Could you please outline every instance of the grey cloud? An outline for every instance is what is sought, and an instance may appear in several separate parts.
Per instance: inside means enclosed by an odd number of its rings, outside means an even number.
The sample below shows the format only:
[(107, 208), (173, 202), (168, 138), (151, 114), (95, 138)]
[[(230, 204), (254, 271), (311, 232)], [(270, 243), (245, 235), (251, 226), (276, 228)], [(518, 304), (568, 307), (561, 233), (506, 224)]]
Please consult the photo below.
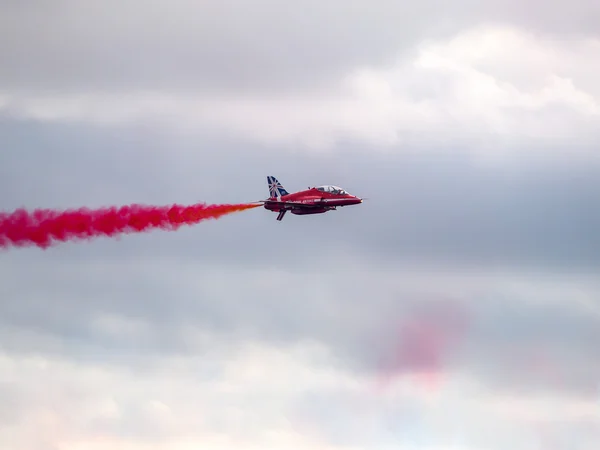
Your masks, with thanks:
[(501, 297), (492, 302), (481, 299), (481, 304), (473, 308), (477, 311), (465, 350), (473, 359), (473, 364), (481, 374), (487, 374), (500, 389), (517, 390), (528, 393), (546, 389), (575, 392), (586, 398), (594, 398), (599, 394), (600, 368), (598, 351), (595, 344), (600, 338), (599, 317), (568, 306), (568, 300), (561, 306), (553, 305), (533, 306), (531, 295)]
[[(215, 261), (273, 265), (280, 261), (295, 265), (318, 259), (315, 252), (346, 247), (376, 260), (443, 261), (450, 264), (517, 265), (590, 269), (599, 266), (600, 241), (596, 232), (600, 224), (598, 201), (600, 166), (593, 161), (525, 160), (485, 167), (463, 152), (444, 150), (421, 153), (403, 149), (396, 155), (375, 155), (372, 150), (342, 143), (331, 156), (287, 154), (276, 149), (265, 149), (241, 140), (212, 136), (205, 141), (194, 139), (184, 144), (181, 139), (149, 130), (119, 130), (106, 133), (99, 129), (60, 127), (52, 129), (28, 124), (11, 129), (8, 121), (3, 128), (10, 150), (3, 158), (0, 197), (4, 211), (20, 207), (93, 207), (134, 203), (160, 204), (205, 202), (247, 202), (267, 197), (266, 175), (274, 175), (291, 191), (323, 183), (337, 184), (368, 200), (363, 204), (319, 216), (289, 217), (279, 224), (272, 213), (259, 209), (171, 233), (159, 231), (144, 235), (126, 237), (118, 243), (104, 239), (85, 246), (71, 246), (69, 256), (86, 258), (90, 250), (130, 259), (157, 255)], [(282, 248), (272, 242), (285, 243)]]
[[(446, 322), (427, 324), (453, 341), (440, 347), (400, 345), (398, 324), (383, 319), (421, 318), (417, 305), (427, 300), (427, 282), (414, 291), (383, 286), (373, 274), (396, 265), (426, 262), (468, 272), (470, 264), (492, 271), (504, 264), (516, 270), (528, 265), (543, 270), (597, 270), (596, 201), (597, 167), (576, 163), (557, 165), (532, 161), (485, 169), (461, 155), (363, 156), (359, 148), (343, 147), (334, 156), (292, 156), (230, 140), (186, 143), (161, 135), (120, 130), (107, 135), (91, 129), (48, 128), (24, 125), (4, 131), (14, 151), (4, 162), (0, 199), (6, 206), (99, 206), (141, 201), (149, 203), (189, 202), (207, 199), (235, 201), (265, 198), (267, 173), (276, 175), (290, 190), (328, 181), (370, 198), (363, 206), (313, 217), (291, 217), (278, 224), (270, 212), (257, 210), (171, 233), (161, 232), (83, 243), (61, 244), (50, 250), (14, 249), (2, 252), (6, 280), (1, 287), (4, 325), (16, 327), (3, 340), (12, 350), (49, 352), (121, 363), (121, 355), (130, 355), (132, 364), (144, 366), (159, 355), (203, 353), (212, 344), (190, 342), (182, 326), (236, 339), (254, 338), (283, 343), (314, 337), (333, 347), (345, 365), (360, 372), (401, 374), (433, 364), (459, 364), (464, 350), (465, 364), (500, 388), (562, 387), (586, 395), (594, 388), (599, 369), (594, 364), (597, 320), (561, 310), (527, 307), (527, 298), (503, 298), (484, 303), (477, 319), (463, 330), (447, 329)], [(152, 331), (126, 337), (106, 335), (91, 326), (100, 313), (141, 320)], [(562, 367), (557, 375), (539, 372), (544, 367), (524, 367), (530, 354)], [(359, 258), (367, 273), (355, 272), (343, 262), (348, 256)], [(462, 299), (459, 291), (447, 290), (448, 297)], [(469, 319), (473, 305), (460, 306)], [(439, 352), (424, 361), (420, 352)], [(441, 314), (434, 303), (426, 313)], [(465, 299), (476, 304), (481, 300), (473, 295)]]
[(323, 3), (311, 0), (295, 3), (293, 8), (272, 0), (256, 2), (230, 1), (191, 2), (183, 0), (169, 3), (155, 2), (103, 2), (92, 7), (73, 1), (50, 2), (40, 1), (33, 7), (3, 3), (1, 15), (0, 58), (4, 61), (0, 88), (84, 90), (138, 88), (216, 90), (220, 89), (251, 90), (303, 89), (318, 86), (356, 66), (386, 63), (403, 50), (425, 38), (446, 36), (465, 27), (487, 22), (516, 24), (545, 33), (597, 34), (598, 7), (595, 2), (581, 0), (567, 5), (561, 3), (504, 1), (485, 4), (468, 0), (451, 2), (432, 0), (409, 5), (390, 0)]
[[(373, 311), (363, 311), (363, 317), (377, 317), (378, 325), (362, 335), (366, 345), (360, 346), (354, 342), (348, 348), (361, 349), (363, 368), (376, 372), (384, 384), (393, 379), (399, 379), (414, 372), (439, 373), (441, 378), (431, 380), (439, 385), (444, 383), (443, 373), (448, 369), (466, 370), (492, 386), (498, 391), (531, 393), (552, 390), (569, 392), (587, 398), (594, 398), (598, 393), (600, 374), (599, 356), (595, 344), (600, 338), (599, 327), (600, 317), (572, 308), (568, 304), (556, 305), (535, 305), (536, 295), (512, 293), (489, 299), (490, 287), (478, 295), (461, 295), (457, 292), (463, 287), (447, 288), (447, 295), (439, 298), (400, 292), (393, 307), (386, 308), (373, 301), (369, 304)], [(436, 277), (432, 274), (429, 282), (436, 283)], [(597, 299), (597, 289), (590, 294)]]
[(367, 225), (367, 221), (377, 221), (378, 232), (361, 232), (361, 237), (380, 252), (390, 252), (391, 256), (411, 258), (434, 254), (448, 262), (463, 260), (476, 264), (501, 264), (565, 266), (598, 265), (597, 256), (600, 242), (595, 231), (600, 223), (600, 217), (596, 208), (598, 187), (596, 183), (598, 171), (597, 165), (581, 166), (572, 164), (556, 167), (525, 163), (512, 168), (488, 169), (471, 166), (468, 160), (456, 156), (435, 158), (409, 158), (402, 156), (378, 167), (371, 180), (360, 179), (359, 191), (372, 191), (367, 196), (374, 197), (364, 209), (370, 209), (369, 214), (359, 214), (349, 227), (354, 236)]
[[(600, 318), (579, 305), (582, 298), (599, 311), (600, 285), (582, 276), (600, 267), (599, 214), (600, 168), (596, 161), (570, 160), (568, 148), (546, 146), (551, 157), (485, 166), (470, 157), (469, 148), (399, 148), (392, 154), (344, 141), (328, 154), (287, 153), (205, 129), (205, 138), (171, 135), (150, 127), (108, 128), (19, 122), (0, 117), (0, 210), (40, 207), (63, 208), (141, 203), (244, 202), (266, 197), (266, 175), (275, 175), (290, 191), (321, 183), (334, 183), (370, 200), (359, 206), (313, 217), (288, 217), (280, 224), (272, 213), (260, 209), (179, 230), (60, 245), (45, 251), (33, 247), (0, 251), (0, 349), (4, 355), (63, 357), (81, 369), (104, 367), (113, 375), (101, 380), (27, 369), (16, 383), (0, 385), (0, 423), (26, 440), (35, 421), (35, 404), (42, 412), (54, 398), (64, 400), (57, 413), (66, 418), (96, 401), (96, 394), (117, 395), (128, 419), (82, 419), (80, 432), (158, 441), (176, 431), (143, 408), (141, 399), (158, 391), (167, 397), (249, 408), (236, 415), (225, 409), (208, 412), (202, 422), (208, 429), (257, 437), (281, 410), (303, 433), (316, 428), (325, 441), (344, 444), (443, 440), (462, 415), (457, 402), (444, 404), (437, 417), (421, 418), (431, 409), (414, 399), (389, 407), (340, 389), (309, 390), (289, 405), (255, 392), (209, 394), (203, 383), (221, 379), (224, 363), (244, 341), (280, 346), (315, 340), (332, 351), (332, 366), (384, 390), (388, 382), (421, 370), (439, 372), (442, 387), (449, 372), (467, 373), (500, 395), (563, 395), (588, 400), (598, 395)], [(598, 34), (597, 2), (546, 5), (539, 2), (429, 2), (408, 5), (395, 2), (303, 2), (294, 9), (276, 2), (142, 2), (89, 4), (39, 1), (33, 6), (15, 2), (0, 5), (0, 90), (118, 90), (141, 89), (254, 91), (312, 89), (358, 65), (385, 63), (422, 39), (451, 34), (472, 24), (509, 22), (556, 38)], [(500, 427), (494, 418), (479, 428), (480, 413), (467, 414), (472, 442), (527, 448), (526, 425)], [(577, 431), (582, 439), (596, 435), (597, 419), (555, 425), (553, 443)], [(534, 268), (547, 279), (528, 278), (523, 268)], [(560, 284), (555, 273), (582, 273)], [(196, 418), (198, 404), (178, 416)], [(416, 271), (421, 264), (445, 270)], [(502, 268), (515, 276), (494, 278)], [(240, 422), (252, 417), (251, 432)], [(550, 293), (562, 286), (566, 298)], [(38, 442), (51, 443), (40, 429)], [(368, 418), (373, 428), (357, 430)], [(118, 383), (125, 372), (131, 384)], [(0, 442), (18, 446), (1, 435)], [(50, 388), (55, 397), (40, 395)]]
[[(142, 368), (168, 355), (205, 354), (212, 345), (218, 347), (220, 338), (233, 343), (252, 339), (282, 345), (314, 339), (331, 348), (341, 368), (379, 380), (394, 379), (415, 371), (443, 372), (448, 368), (464, 369), (499, 389), (532, 391), (552, 389), (589, 397), (600, 379), (598, 346), (600, 318), (574, 309), (567, 300), (559, 306), (534, 304), (544, 299), (544, 292), (524, 290), (509, 291), (503, 283), (476, 285), (467, 280), (447, 284), (433, 270), (430, 275), (403, 287), (414, 276), (400, 268), (380, 276), (370, 275), (365, 262), (354, 268), (340, 254), (332, 254), (323, 264), (301, 269), (255, 270), (186, 260), (122, 261), (109, 259), (101, 263), (59, 262), (14, 258), (10, 267), (5, 260), (0, 316), (4, 326), (31, 332), (17, 331), (18, 339), (3, 339), (5, 349), (27, 353), (40, 351), (120, 364), (125, 357), (130, 365)], [(94, 324), (102, 314), (142, 322), (146, 327), (140, 332), (106, 334)], [(210, 340), (190, 340), (190, 331), (210, 334)], [(598, 288), (585, 287), (591, 299), (598, 299)], [(574, 293), (585, 286), (574, 281), (567, 285)], [(29, 279), (36, 279), (35, 286), (27, 287)], [(444, 295), (432, 292), (435, 285)], [(131, 326), (124, 322), (121, 326), (126, 330)]]

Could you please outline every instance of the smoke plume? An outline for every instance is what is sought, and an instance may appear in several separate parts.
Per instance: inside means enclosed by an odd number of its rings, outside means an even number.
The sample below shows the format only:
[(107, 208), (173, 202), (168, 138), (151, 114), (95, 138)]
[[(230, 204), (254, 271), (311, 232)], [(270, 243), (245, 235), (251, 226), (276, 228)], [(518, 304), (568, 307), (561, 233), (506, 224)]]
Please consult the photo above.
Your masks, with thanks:
[(60, 211), (48, 209), (37, 209), (30, 211), (19, 209), (11, 213), (0, 213), (0, 248), (32, 246), (32, 245), (46, 249), (58, 241), (62, 242), (95, 238), (101, 236), (111, 237), (119, 234), (144, 232), (153, 229), (176, 230), (183, 225), (192, 225), (207, 219), (217, 219), (225, 215), (253, 208), (261, 205), (250, 203), (248, 204), (207, 204), (159, 206), (133, 205), (95, 209), (82, 208), (75, 210)]

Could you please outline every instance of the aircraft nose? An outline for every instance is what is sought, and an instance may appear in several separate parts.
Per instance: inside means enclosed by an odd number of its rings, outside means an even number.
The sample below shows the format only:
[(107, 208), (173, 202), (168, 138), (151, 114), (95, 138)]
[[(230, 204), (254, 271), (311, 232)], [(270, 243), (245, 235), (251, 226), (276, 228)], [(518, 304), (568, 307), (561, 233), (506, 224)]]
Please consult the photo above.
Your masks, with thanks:
[(363, 199), (353, 195), (349, 195), (347, 196), (348, 202), (348, 204), (359, 204), (363, 202)]

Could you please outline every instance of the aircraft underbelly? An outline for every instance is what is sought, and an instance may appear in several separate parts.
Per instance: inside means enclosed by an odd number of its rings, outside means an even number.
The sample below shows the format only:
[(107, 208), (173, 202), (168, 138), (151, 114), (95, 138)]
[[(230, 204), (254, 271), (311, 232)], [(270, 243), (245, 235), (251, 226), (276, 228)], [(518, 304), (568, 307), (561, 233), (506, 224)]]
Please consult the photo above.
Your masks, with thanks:
[(299, 215), (303, 215), (318, 214), (327, 212), (330, 209), (324, 208), (313, 208), (309, 209), (299, 208), (295, 208), (290, 211), (292, 214)]

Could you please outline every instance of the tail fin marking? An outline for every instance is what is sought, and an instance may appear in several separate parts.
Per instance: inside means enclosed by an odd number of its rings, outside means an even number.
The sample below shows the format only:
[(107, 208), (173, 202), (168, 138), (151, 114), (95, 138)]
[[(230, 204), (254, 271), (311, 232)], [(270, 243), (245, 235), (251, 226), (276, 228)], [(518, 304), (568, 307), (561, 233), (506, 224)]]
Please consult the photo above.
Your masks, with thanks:
[(289, 193), (274, 176), (267, 176), (269, 191), (270, 198), (279, 198), (285, 195), (288, 195)]

